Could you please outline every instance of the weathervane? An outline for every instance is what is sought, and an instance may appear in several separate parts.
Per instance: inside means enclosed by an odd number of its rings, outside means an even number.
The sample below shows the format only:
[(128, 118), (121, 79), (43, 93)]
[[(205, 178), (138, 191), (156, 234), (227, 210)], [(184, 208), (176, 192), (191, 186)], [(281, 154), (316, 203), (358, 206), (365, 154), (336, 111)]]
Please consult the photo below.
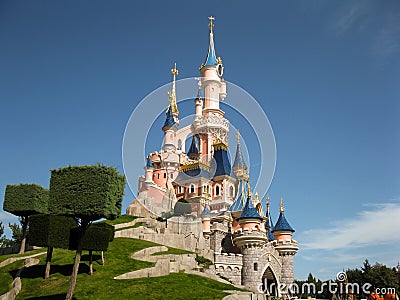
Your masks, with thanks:
[(212, 29), (214, 25), (213, 22), (215, 19), (215, 17), (211, 16), (209, 16), (208, 18), (210, 21), (209, 26), (211, 33), (212, 31)]

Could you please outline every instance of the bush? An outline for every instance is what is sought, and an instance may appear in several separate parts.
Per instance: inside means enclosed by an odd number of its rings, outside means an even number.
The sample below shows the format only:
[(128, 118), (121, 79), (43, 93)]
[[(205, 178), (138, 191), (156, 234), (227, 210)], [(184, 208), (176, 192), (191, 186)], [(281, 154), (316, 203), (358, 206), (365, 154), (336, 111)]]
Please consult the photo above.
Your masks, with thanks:
[(7, 185), (5, 193), (4, 200), (3, 209), (17, 216), (28, 216), (34, 214), (43, 213), (47, 213), (47, 208), (49, 196), (49, 191), (41, 186), (34, 184), (20, 184), (18, 185)]
[[(114, 236), (114, 227), (103, 222), (101, 223), (94, 223), (90, 225), (86, 231), (85, 235), (83, 239), (83, 250), (106, 251), (108, 247), (109, 242), (113, 240)], [(73, 229), (72, 228), (69, 249), (72, 250), (76, 250), (79, 236), (81, 233), (81, 229), (82, 228), (78, 227)]]
[(119, 174), (115, 168), (98, 165), (93, 166), (71, 166), (51, 171), (49, 203), (49, 213), (72, 216), (92, 220), (96, 220), (101, 218), (114, 219), (119, 216), (121, 212), (122, 198), (124, 193), (125, 181), (125, 177)]
[(70, 230), (78, 225), (74, 218), (65, 216), (41, 215), (34, 215), (29, 218), (29, 232), (28, 234), (29, 244), (34, 246), (47, 247), (61, 248), (68, 249), (69, 245), (70, 235)]

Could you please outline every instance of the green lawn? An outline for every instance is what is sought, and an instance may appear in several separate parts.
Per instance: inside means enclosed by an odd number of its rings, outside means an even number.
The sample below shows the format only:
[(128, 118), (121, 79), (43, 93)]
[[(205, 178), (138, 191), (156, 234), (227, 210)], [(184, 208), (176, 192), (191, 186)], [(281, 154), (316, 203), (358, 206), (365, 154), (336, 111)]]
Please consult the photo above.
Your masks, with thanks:
[(0, 295), (4, 294), (10, 290), (12, 286), (11, 286), (13, 279), (13, 277), (18, 269), (22, 268), (24, 264), (24, 260), (20, 260), (1, 268), (0, 269)]
[[(234, 287), (198, 276), (181, 273), (161, 277), (126, 280), (114, 280), (112, 277), (131, 271), (154, 266), (154, 263), (139, 261), (129, 258), (133, 252), (156, 245), (150, 242), (135, 239), (117, 238), (110, 245), (109, 249), (105, 254), (105, 266), (99, 265), (100, 257), (95, 256), (94, 269), (94, 276), (87, 275), (88, 269), (87, 255), (85, 251), (81, 264), (74, 296), (77, 299), (138, 299), (142, 300), (151, 299), (221, 299), (226, 295), (223, 291)], [(22, 290), (16, 299), (64, 299), (69, 283), (69, 276), (72, 270), (74, 252), (55, 248), (51, 274), (47, 280), (43, 279), (45, 256), (40, 257), (41, 261), (39, 265), (28, 268), (22, 275)], [(12, 279), (8, 272), (16, 270), (23, 264), (21, 260), (20, 265), (16, 263), (1, 269), (0, 284), (7, 287), (6, 292)], [(183, 250), (171, 249), (172, 253)]]
[(11, 257), (22, 257), (31, 255), (36, 254), (41, 252), (45, 252), (48, 250), (45, 248), (39, 248), (41, 249), (30, 250), (32, 251), (27, 251), (23, 254), (13, 254), (1, 255), (0, 258), (0, 262), (2, 262), (7, 259)]

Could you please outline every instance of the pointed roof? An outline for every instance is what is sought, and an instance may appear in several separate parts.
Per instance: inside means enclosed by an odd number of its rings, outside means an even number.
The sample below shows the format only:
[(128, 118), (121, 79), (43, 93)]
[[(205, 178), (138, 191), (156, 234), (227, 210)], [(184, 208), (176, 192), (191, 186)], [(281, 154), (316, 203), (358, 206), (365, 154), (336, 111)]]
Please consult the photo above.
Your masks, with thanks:
[(243, 180), (239, 180), (237, 195), (235, 200), (231, 206), (230, 205), (229, 211), (232, 212), (242, 211), (245, 205), (246, 198), (245, 197), (243, 191), (245, 191), (247, 188), (245, 186), (247, 182)]
[(247, 167), (243, 158), (243, 157), (240, 145), (240, 135), (239, 130), (237, 134), (238, 138), (236, 152), (236, 153), (233, 165), (233, 169), (244, 168), (242, 169), (247, 169)]
[(268, 229), (268, 240), (271, 241), (275, 239), (273, 233), (272, 234), (272, 230), (274, 227), (273, 222), (270, 213), (270, 205), (268, 201), (269, 201), (269, 198), (268, 195), (266, 200), (267, 202), (266, 206), (267, 208), (267, 213), (266, 215), (268, 219), (266, 224)]
[(192, 139), (191, 144), (189, 149), (188, 152), (189, 157), (192, 154), (196, 154), (196, 156), (199, 152), (196, 141), (196, 138), (194, 134), (192, 137)]
[(228, 156), (227, 149), (226, 145), (222, 143), (218, 143), (213, 145), (214, 149), (214, 152), (213, 157), (215, 161), (216, 165), (215, 174), (214, 172), (214, 177), (222, 175), (226, 175), (230, 176), (231, 174), (231, 165)]
[(295, 231), (290, 225), (286, 219), (284, 215), (284, 208), (283, 201), (283, 197), (281, 197), (280, 200), (280, 214), (278, 220), (273, 229), (272, 232), (277, 231), (289, 231), (293, 232)]
[(241, 215), (238, 219), (238, 220), (247, 219), (256, 219), (263, 220), (263, 219), (259, 214), (252, 204), (251, 202), (251, 198), (250, 195), (247, 199), (246, 204)]
[(295, 232), (295, 231), (290, 225), (286, 219), (283, 212), (281, 212), (279, 216), (278, 220), (275, 225), (272, 231), (272, 232), (279, 231), (288, 231)]
[(211, 210), (210, 212), (208, 205), (206, 204), (202, 213), (201, 212), (201, 216), (211, 215), (209, 214), (211, 214)]
[(166, 119), (164, 125), (162, 129), (164, 130), (174, 126), (175, 125), (175, 121), (173, 116), (171, 107), (169, 105), (166, 112)]
[(209, 18), (210, 21), (209, 26), (210, 30), (209, 41), (208, 51), (207, 56), (204, 63), (203, 63), (202, 67), (205, 66), (216, 66), (217, 64), (217, 59), (214, 45), (213, 30), (213, 25), (214, 27), (213, 21), (215, 18), (211, 16)]

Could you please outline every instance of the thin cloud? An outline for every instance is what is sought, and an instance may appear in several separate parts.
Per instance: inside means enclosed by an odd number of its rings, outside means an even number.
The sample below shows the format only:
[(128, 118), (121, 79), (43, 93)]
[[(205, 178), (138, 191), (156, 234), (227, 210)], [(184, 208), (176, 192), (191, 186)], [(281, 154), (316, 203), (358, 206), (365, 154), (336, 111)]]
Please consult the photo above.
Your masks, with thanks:
[(378, 33), (375, 39), (374, 45), (372, 50), (375, 54), (381, 57), (388, 57), (394, 54), (400, 50), (400, 14), (394, 14), (388, 16), (384, 25)]
[(339, 34), (341, 34), (349, 30), (358, 24), (359, 25), (360, 21), (364, 15), (366, 15), (369, 9), (365, 2), (353, 2), (346, 3), (346, 5), (341, 8), (334, 19), (333, 26), (334, 30)]
[(385, 203), (372, 206), (367, 210), (362, 211), (350, 219), (345, 219), (335, 223), (329, 228), (314, 230), (309, 230), (303, 233), (302, 243), (303, 249), (310, 250), (325, 250), (348, 249), (363, 247), (374, 244), (391, 244), (400, 242), (400, 235), (397, 234), (400, 227), (400, 203)]
[(17, 217), (11, 214), (6, 212), (1, 212), (0, 210), (0, 222), (4, 222), (3, 223), (4, 226), (4, 223), (9, 222), (16, 222), (18, 221)]

